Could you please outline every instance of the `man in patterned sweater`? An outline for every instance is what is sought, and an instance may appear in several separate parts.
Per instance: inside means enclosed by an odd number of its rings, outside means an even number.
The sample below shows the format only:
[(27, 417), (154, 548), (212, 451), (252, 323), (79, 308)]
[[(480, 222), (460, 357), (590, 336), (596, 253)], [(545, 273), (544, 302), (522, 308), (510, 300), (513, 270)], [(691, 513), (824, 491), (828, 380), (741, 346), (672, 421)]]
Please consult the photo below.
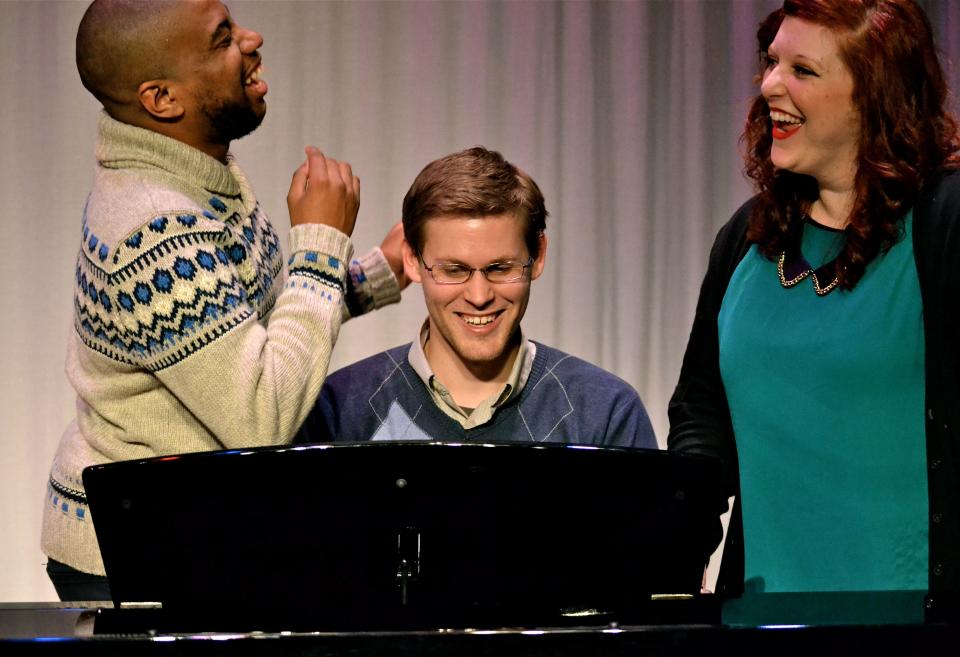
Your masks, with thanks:
[(418, 176), (403, 201), (404, 267), (408, 278), (421, 284), (429, 316), (413, 343), (393, 348), (340, 370), (328, 378), (298, 440), (312, 442), (386, 440), (561, 442), (601, 446), (656, 448), (653, 430), (637, 393), (624, 381), (582, 360), (526, 338), (520, 328), (533, 281), (543, 272), (546, 254), (544, 198), (534, 180), (497, 154), (477, 146), (430, 163)]
[[(99, 125), (94, 183), (83, 214), (81, 247), (75, 273), (75, 328), (68, 345), (67, 374), (78, 395), (76, 421), (65, 431), (52, 466), (43, 519), (42, 548), (49, 558), (48, 571), (62, 599), (105, 599), (110, 596), (80, 476), (85, 465), (187, 452), (289, 442), (313, 405), (325, 376), (342, 317), (399, 300), (399, 284), (380, 249), (353, 263), (350, 236), (359, 204), (359, 183), (349, 167), (308, 147), (307, 160), (295, 173), (288, 196), (291, 254), (285, 266), (277, 235), (228, 149), (231, 141), (254, 131), (264, 117), (267, 86), (261, 78), (260, 35), (235, 24), (219, 0), (176, 1), (98, 0), (88, 8), (77, 34), (77, 64), (83, 83), (105, 106)], [(396, 264), (400, 270), (399, 228), (394, 239)]]

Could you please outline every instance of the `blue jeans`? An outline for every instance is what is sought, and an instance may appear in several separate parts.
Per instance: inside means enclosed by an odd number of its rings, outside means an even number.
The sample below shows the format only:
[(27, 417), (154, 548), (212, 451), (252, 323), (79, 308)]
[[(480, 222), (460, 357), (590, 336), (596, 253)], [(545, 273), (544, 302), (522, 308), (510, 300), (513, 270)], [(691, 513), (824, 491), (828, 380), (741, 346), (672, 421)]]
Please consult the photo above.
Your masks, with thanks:
[(56, 590), (57, 594), (61, 601), (107, 601), (112, 600), (107, 577), (85, 573), (53, 559), (48, 559), (46, 567), (47, 573)]

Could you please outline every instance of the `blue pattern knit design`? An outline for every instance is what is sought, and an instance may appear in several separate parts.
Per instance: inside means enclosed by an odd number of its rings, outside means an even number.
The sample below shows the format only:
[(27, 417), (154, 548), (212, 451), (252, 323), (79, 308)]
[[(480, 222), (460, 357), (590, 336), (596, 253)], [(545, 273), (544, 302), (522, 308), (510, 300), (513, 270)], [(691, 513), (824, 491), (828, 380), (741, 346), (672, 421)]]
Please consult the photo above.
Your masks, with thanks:
[(48, 502), (61, 513), (68, 515), (81, 522), (87, 520), (87, 512), (88, 508), (87, 499), (84, 493), (80, 490), (69, 488), (51, 477), (48, 482), (47, 493)]
[[(156, 372), (176, 364), (248, 320), (263, 318), (272, 308), (283, 285), (283, 264), (278, 236), (257, 206), (244, 218), (234, 210), (227, 219), (209, 220), (202, 210), (156, 216), (118, 242), (112, 249), (95, 236), (83, 222), (84, 238), (75, 273), (75, 329), (86, 346), (110, 359)], [(313, 290), (332, 300), (331, 290), (342, 291), (340, 262), (325, 261), (297, 267), (295, 275)], [(221, 199), (211, 199), (210, 206), (226, 215), (231, 209)], [(109, 267), (106, 262), (112, 251)]]
[(315, 251), (307, 251), (294, 254), (288, 259), (288, 265), (291, 276), (295, 276), (307, 278), (323, 286), (339, 290), (342, 297), (346, 299), (347, 289), (345, 282), (352, 275), (349, 271), (344, 275), (343, 263), (334, 257), (325, 255)]
[(259, 305), (258, 313), (261, 317), (269, 313), (275, 303), (279, 288), (273, 284), (282, 276), (283, 264), (279, 238), (272, 225), (264, 216), (257, 205), (251, 217), (250, 225), (241, 227), (241, 231), (248, 242), (253, 244), (257, 251), (258, 261), (270, 264), (259, 272), (259, 290), (253, 296)]

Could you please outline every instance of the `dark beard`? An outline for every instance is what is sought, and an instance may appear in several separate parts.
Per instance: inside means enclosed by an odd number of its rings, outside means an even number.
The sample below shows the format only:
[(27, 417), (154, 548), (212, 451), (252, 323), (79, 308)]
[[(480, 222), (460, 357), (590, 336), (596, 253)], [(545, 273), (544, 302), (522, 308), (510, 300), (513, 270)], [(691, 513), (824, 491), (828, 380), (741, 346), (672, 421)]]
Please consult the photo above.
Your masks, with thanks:
[(261, 123), (264, 115), (258, 115), (247, 102), (236, 102), (222, 101), (217, 104), (206, 102), (201, 106), (200, 111), (208, 118), (212, 142), (227, 145), (232, 141), (239, 139), (254, 131)]

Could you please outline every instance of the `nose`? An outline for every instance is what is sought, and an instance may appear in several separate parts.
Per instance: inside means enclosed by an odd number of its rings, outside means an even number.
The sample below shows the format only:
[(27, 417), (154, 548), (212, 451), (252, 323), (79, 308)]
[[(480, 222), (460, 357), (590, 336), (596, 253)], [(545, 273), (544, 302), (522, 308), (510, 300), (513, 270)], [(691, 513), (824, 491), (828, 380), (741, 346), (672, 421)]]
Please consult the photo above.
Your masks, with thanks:
[(252, 54), (263, 45), (263, 37), (258, 32), (237, 26), (237, 37), (241, 51), (245, 54)]
[(779, 62), (764, 72), (760, 87), (761, 94), (765, 99), (769, 100), (781, 94), (783, 89), (782, 82), (782, 75)]
[(469, 280), (463, 284), (465, 288), (463, 292), (465, 300), (475, 307), (480, 308), (490, 303), (494, 297), (494, 293), (492, 285), (480, 271), (475, 271)]

